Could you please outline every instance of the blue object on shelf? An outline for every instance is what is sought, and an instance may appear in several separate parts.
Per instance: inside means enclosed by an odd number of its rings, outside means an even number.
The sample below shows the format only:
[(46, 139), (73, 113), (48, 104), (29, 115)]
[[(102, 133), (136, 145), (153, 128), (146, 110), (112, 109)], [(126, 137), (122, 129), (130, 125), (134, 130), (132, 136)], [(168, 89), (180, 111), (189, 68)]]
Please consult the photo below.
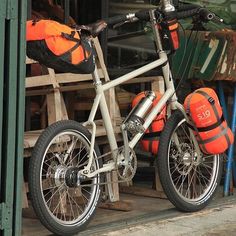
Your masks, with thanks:
[[(234, 144), (232, 144), (229, 149), (228, 153), (228, 157), (226, 165), (226, 170), (224, 186), (224, 196), (228, 196), (229, 194), (229, 190), (232, 171), (233, 168), (233, 172), (234, 180), (236, 180), (236, 171), (235, 164), (233, 164), (234, 160)], [(234, 84), (234, 92), (233, 105), (232, 116), (231, 125), (231, 129), (235, 137), (236, 127), (236, 84)], [(223, 90), (223, 88), (222, 84), (219, 84), (219, 90)], [(225, 106), (226, 111), (227, 111), (225, 102), (225, 98), (224, 101), (221, 106)], [(220, 99), (223, 99), (222, 95), (220, 95)]]
[[(234, 134), (235, 140), (236, 138), (236, 136), (235, 138), (236, 134), (236, 84), (234, 84), (234, 94), (233, 107), (233, 111), (232, 130)], [(232, 149), (232, 153), (233, 157), (232, 156), (233, 162), (233, 172), (234, 182), (236, 185), (236, 160), (234, 159), (234, 155), (235, 149), (236, 139), (234, 143), (235, 144), (231, 145), (233, 150)]]
[(225, 118), (228, 123), (229, 123), (228, 116), (227, 108), (224, 92), (223, 85), (222, 81), (217, 81), (217, 90), (219, 97), (221, 105), (223, 109), (224, 118)]

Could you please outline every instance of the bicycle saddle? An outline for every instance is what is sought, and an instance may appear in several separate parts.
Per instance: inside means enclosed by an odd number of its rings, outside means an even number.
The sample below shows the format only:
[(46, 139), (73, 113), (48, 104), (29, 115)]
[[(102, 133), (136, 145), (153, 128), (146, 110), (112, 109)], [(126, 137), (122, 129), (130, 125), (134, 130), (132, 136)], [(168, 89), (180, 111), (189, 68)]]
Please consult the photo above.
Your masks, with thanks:
[(85, 25), (79, 25), (75, 28), (78, 30), (83, 30), (87, 32), (93, 36), (93, 37), (97, 37), (107, 26), (107, 24), (104, 20), (100, 20), (96, 22), (91, 24)]

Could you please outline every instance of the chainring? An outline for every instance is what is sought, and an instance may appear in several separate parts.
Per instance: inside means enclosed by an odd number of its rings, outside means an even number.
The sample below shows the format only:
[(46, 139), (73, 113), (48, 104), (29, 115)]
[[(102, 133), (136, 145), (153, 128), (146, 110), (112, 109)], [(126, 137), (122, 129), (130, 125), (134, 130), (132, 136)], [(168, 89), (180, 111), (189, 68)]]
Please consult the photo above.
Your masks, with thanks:
[(132, 180), (136, 172), (137, 168), (137, 158), (135, 153), (133, 149), (129, 149), (129, 151), (128, 160), (125, 160), (124, 153), (125, 153), (124, 148), (121, 148), (117, 154), (116, 168), (117, 170), (118, 179), (121, 181), (127, 182)]

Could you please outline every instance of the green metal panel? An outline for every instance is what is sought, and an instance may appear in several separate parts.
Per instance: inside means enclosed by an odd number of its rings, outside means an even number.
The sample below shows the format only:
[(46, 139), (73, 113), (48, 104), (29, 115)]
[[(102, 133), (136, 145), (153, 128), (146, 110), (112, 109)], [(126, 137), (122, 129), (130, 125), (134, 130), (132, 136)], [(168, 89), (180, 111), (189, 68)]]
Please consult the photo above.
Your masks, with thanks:
[(1, 0), (0, 9), (0, 52), (3, 56), (0, 60), (0, 140), (0, 149), (1, 153), (0, 158), (1, 175), (0, 219), (0, 235), (7, 236), (14, 235), (21, 235), (21, 196), (22, 190), (21, 188), (23, 176), (23, 144), (24, 98), (25, 58), (25, 33), (26, 1), (22, 0)]
[[(236, 32), (230, 31), (221, 31), (219, 32), (197, 32), (199, 33), (194, 32), (189, 41), (188, 46), (184, 51), (184, 44), (189, 36), (190, 32), (187, 33), (187, 35), (181, 35), (181, 47), (177, 51), (173, 58), (173, 73), (175, 78), (179, 79), (183, 76), (187, 79), (199, 79), (211, 81), (212, 80), (231, 80), (236, 81), (236, 56), (235, 58), (236, 50)], [(184, 63), (180, 66), (180, 62), (184, 59)]]
[(189, 73), (189, 78), (196, 78), (206, 80), (210, 80), (214, 79), (216, 71), (217, 71), (218, 63), (221, 57), (221, 54), (224, 47), (224, 40), (215, 38), (208, 38), (204, 37), (204, 33), (199, 39), (199, 43), (197, 44), (201, 43), (201, 47), (196, 50), (195, 52), (195, 56), (196, 60), (192, 63), (191, 73)]
[[(2, 129), (3, 111), (3, 89), (4, 71), (4, 57), (2, 56), (0, 56), (0, 153), (2, 153)], [(7, 1), (3, 0), (2, 1), (0, 5), (0, 39), (1, 37), (0, 44), (0, 55), (4, 55), (5, 53), (5, 46), (4, 48), (5, 40), (5, 24), (6, 2)], [(0, 204), (2, 201), (2, 192), (1, 179), (2, 159), (2, 155), (0, 155)]]
[(22, 211), (21, 213), (22, 205), (22, 191), (23, 169), (23, 147), (24, 125), (24, 119), (25, 97), (25, 60), (26, 54), (25, 56), (26, 49), (25, 51), (26, 46), (25, 33), (26, 20), (27, 12), (27, 1), (21, 0), (19, 3), (19, 24), (18, 22), (19, 28), (19, 35), (18, 39), (20, 43), (18, 43), (18, 73), (17, 88), (18, 86), (17, 93), (17, 120), (16, 127), (17, 125), (16, 134), (17, 139), (16, 142), (16, 156), (15, 154), (16, 161), (15, 184), (15, 191), (14, 198), (18, 200), (14, 202), (14, 206), (15, 212), (13, 221), (14, 227), (13, 235), (17, 235), (17, 233), (21, 232), (21, 223)]

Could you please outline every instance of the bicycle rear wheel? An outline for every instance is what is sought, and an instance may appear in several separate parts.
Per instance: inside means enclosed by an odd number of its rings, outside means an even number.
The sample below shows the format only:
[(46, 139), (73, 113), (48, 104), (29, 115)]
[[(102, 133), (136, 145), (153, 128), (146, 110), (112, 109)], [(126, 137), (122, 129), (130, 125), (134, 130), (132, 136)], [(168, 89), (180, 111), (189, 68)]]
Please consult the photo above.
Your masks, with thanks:
[(157, 162), (160, 179), (164, 192), (175, 207), (181, 211), (188, 212), (192, 212), (200, 210), (207, 206), (216, 191), (216, 187), (220, 184), (222, 169), (222, 158), (218, 155), (204, 155), (201, 159), (200, 163), (196, 163), (197, 154), (195, 148), (191, 139), (188, 126), (183, 114), (179, 111), (175, 111), (167, 122), (165, 127), (161, 135), (160, 140)]
[[(98, 173), (94, 178), (84, 178), (84, 176), (80, 176), (79, 171), (83, 169), (88, 163), (88, 159), (90, 148), (90, 134), (85, 127), (74, 121), (67, 120), (57, 122), (46, 128), (38, 140), (34, 148), (30, 162), (29, 169), (29, 189), (34, 210), (42, 224), (52, 232), (58, 235), (73, 235), (84, 229), (89, 222), (94, 213), (100, 197), (100, 187), (101, 177)], [(99, 151), (98, 146), (95, 145), (93, 162), (91, 168), (95, 171), (102, 165)]]

